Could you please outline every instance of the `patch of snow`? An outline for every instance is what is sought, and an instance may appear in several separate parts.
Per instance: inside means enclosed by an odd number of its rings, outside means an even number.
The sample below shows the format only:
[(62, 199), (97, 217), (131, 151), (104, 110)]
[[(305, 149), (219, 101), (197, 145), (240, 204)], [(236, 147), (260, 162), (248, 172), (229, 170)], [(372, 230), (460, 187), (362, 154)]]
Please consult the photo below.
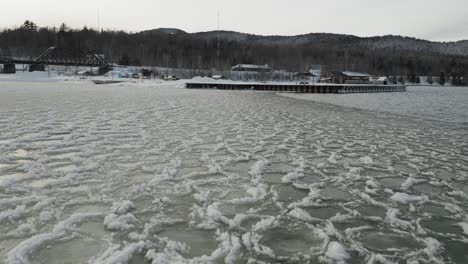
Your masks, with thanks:
[(108, 249), (100, 256), (92, 261), (92, 263), (97, 264), (125, 264), (129, 262), (133, 256), (137, 253), (141, 253), (145, 246), (145, 242), (139, 241), (140, 242), (130, 244), (125, 246), (121, 250), (120, 245), (113, 246)]
[(130, 213), (124, 215), (110, 214), (105, 217), (104, 222), (103, 222), (106, 229), (114, 231), (124, 231), (133, 229), (138, 221), (134, 215)]
[(21, 264), (30, 263), (30, 258), (38, 248), (45, 244), (49, 243), (65, 238), (69, 233), (73, 232), (75, 226), (89, 219), (95, 218), (102, 215), (98, 213), (92, 213), (80, 214), (76, 213), (78, 214), (74, 214), (67, 219), (58, 223), (53, 229), (50, 233), (39, 234), (21, 242), (21, 243), (7, 253), (7, 260), (9, 264)]
[(253, 228), (254, 231), (258, 233), (259, 232), (265, 232), (274, 228), (278, 226), (279, 224), (275, 217), (270, 217), (263, 219), (255, 224)]
[(290, 216), (306, 222), (320, 221), (319, 219), (315, 218), (314, 218), (308, 213), (302, 209), (297, 207), (296, 207), (287, 214)]
[(396, 202), (404, 204), (408, 204), (414, 202), (418, 202), (427, 200), (427, 197), (425, 196), (418, 196), (412, 195), (405, 193), (398, 193), (400, 192), (393, 194), (394, 195), (390, 197), (390, 199)]
[(290, 172), (286, 175), (281, 178), (283, 179), (281, 179), (283, 183), (290, 183), (294, 181), (303, 177), (304, 177), (304, 175), (303, 173), (299, 173), (295, 171), (294, 172)]
[(333, 241), (329, 243), (325, 256), (335, 261), (343, 263), (348, 259), (350, 258), (350, 256), (346, 251), (344, 247), (341, 243)]
[(134, 204), (131, 201), (125, 200), (123, 201), (122, 201), (114, 203), (111, 209), (111, 211), (115, 214), (119, 215), (123, 215), (127, 213), (136, 208)]
[(359, 161), (364, 164), (367, 165), (373, 164), (374, 162), (372, 158), (368, 156), (363, 157), (359, 158)]
[(463, 230), (463, 232), (466, 233), (464, 234), (468, 236), (468, 223), (464, 222), (460, 222), (459, 224), (458, 222), (458, 226), (460, 226)]
[(422, 183), (420, 182), (424, 182), (427, 180), (412, 178), (414, 177), (410, 177), (406, 179), (405, 182), (401, 185), (401, 189), (403, 190), (407, 190), (408, 189), (415, 184)]
[(412, 229), (413, 226), (411, 222), (403, 220), (397, 217), (400, 215), (400, 210), (395, 208), (391, 208), (387, 210), (385, 221), (391, 225), (396, 227), (400, 227), (404, 229)]

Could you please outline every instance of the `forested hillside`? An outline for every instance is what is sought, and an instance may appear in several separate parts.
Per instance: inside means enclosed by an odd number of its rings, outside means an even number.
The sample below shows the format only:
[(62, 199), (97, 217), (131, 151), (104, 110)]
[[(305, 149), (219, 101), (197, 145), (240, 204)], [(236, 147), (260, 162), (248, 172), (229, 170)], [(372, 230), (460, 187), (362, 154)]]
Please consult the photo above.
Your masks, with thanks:
[[(177, 29), (159, 29), (134, 33), (119, 31), (97, 31), (88, 28), (72, 29), (63, 24), (58, 28), (37, 27), (34, 23), (27, 21), (24, 25), (18, 28), (0, 30), (0, 56), (31, 57), (37, 56), (50, 46), (57, 46), (63, 50), (92, 49), (105, 55), (110, 62), (126, 65), (149, 65), (178, 68), (199, 69), (229, 69), (233, 65), (241, 63), (268, 64), (273, 68), (279, 70), (301, 71), (306, 70), (313, 64), (319, 64), (328, 70), (353, 70), (385, 75), (431, 75), (438, 76), (442, 72), (451, 76), (468, 76), (468, 41), (442, 43), (397, 36), (390, 36), (363, 38), (354, 36), (320, 33), (295, 36), (260, 36), (227, 31), (213, 32), (188, 33)], [(220, 52), (219, 61), (217, 55), (218, 35)]]

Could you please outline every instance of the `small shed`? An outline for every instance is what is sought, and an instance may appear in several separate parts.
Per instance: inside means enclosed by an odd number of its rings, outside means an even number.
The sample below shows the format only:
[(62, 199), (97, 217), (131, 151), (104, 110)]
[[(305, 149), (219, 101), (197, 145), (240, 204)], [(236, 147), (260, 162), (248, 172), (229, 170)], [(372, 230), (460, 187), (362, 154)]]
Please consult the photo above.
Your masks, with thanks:
[(16, 65), (13, 63), (5, 63), (3, 67), (3, 70), (0, 72), (8, 74), (12, 74), (16, 73)]
[(43, 64), (31, 64), (29, 67), (29, 72), (41, 71), (44, 72), (45, 70), (45, 65)]
[(386, 77), (375, 77), (371, 78), (371, 83), (379, 85), (386, 85), (390, 83), (390, 80)]
[(318, 76), (310, 72), (299, 72), (294, 75), (294, 79), (297, 81), (310, 81), (315, 82), (315, 81)]

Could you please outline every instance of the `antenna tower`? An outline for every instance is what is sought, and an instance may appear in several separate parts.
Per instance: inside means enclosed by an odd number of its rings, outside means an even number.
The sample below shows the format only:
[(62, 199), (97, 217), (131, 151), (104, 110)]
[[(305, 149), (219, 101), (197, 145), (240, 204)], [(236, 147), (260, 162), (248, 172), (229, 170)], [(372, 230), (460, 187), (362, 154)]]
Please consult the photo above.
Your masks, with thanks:
[(220, 13), (218, 9), (218, 13), (217, 28), (217, 68), (219, 71), (220, 65)]

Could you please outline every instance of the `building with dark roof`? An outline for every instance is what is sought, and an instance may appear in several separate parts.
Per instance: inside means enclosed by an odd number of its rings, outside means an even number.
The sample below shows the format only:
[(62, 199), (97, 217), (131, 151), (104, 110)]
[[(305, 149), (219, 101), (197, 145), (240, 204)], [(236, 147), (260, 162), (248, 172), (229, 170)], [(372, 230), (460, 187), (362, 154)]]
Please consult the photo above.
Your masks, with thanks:
[(355, 72), (345, 71), (335, 71), (331, 73), (331, 77), (332, 83), (343, 84), (358, 84), (369, 83), (370, 81), (370, 75), (366, 73)]
[(270, 72), (271, 70), (271, 69), (268, 64), (262, 65), (244, 64), (239, 64), (232, 67), (232, 71), (236, 71), (255, 72)]

